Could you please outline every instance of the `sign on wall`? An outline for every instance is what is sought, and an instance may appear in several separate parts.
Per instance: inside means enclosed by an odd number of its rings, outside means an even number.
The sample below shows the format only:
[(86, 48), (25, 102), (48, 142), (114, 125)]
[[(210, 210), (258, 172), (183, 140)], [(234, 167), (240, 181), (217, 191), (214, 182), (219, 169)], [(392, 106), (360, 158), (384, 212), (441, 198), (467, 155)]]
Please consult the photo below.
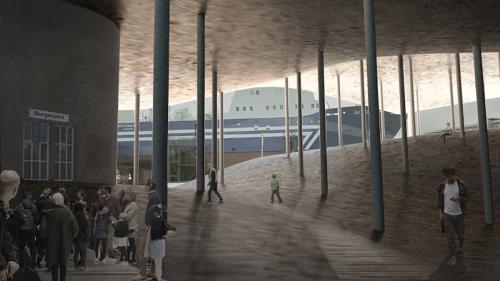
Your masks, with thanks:
[(67, 114), (51, 112), (43, 110), (35, 109), (29, 109), (29, 116), (30, 118), (47, 120), (61, 122), (69, 122), (69, 115)]

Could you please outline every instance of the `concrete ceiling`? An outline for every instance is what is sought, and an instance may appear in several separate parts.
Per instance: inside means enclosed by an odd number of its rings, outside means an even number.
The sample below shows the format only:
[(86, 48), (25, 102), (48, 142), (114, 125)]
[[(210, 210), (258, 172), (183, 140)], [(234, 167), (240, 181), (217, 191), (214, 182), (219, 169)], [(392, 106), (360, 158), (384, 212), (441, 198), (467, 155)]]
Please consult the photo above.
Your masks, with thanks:
[[(359, 63), (339, 65), (346, 62), (358, 60), (364, 56), (364, 33), (362, 0), (208, 0), (171, 0), (170, 98), (173, 103), (196, 96), (196, 35), (197, 15), (201, 8), (206, 4), (206, 49), (207, 97), (211, 94), (211, 70), (216, 67), (220, 76), (220, 89), (226, 92), (294, 74), (296, 70), (306, 71), (315, 69), (317, 59), (316, 54), (319, 47), (325, 48), (325, 62), (330, 73), (336, 71), (357, 73)], [(410, 54), (428, 54), (461, 52), (470, 52), (472, 42), (480, 41), (485, 51), (497, 51), (500, 44), (500, 0), (375, 0), (378, 56), (393, 56), (399, 53)], [(152, 92), (154, 0), (123, 0), (118, 8), (121, 21), (120, 104), (123, 109), (133, 105), (133, 90), (137, 85), (143, 94), (143, 105), (151, 106)], [(433, 83), (444, 84), (443, 90), (447, 88), (447, 56), (429, 57), (422, 56), (416, 65), (417, 79), (422, 93), (426, 87), (436, 89)], [(379, 60), (379, 69), (383, 80), (387, 80), (388, 88), (396, 81), (390, 73), (394, 72), (396, 65), (392, 58)], [(498, 63), (495, 56), (486, 56), (485, 63), (490, 75), (486, 79), (498, 80)], [(358, 80), (357, 75), (345, 75), (345, 83), (354, 87)], [(315, 91), (317, 87), (313, 71), (305, 87)], [(393, 91), (386, 98), (386, 104), (397, 104), (397, 91)], [(354, 101), (359, 100), (359, 94), (346, 94), (343, 98)], [(435, 102), (422, 106), (430, 106), (442, 101), (438, 98)], [(327, 90), (331, 94), (337, 89), (333, 86)]]

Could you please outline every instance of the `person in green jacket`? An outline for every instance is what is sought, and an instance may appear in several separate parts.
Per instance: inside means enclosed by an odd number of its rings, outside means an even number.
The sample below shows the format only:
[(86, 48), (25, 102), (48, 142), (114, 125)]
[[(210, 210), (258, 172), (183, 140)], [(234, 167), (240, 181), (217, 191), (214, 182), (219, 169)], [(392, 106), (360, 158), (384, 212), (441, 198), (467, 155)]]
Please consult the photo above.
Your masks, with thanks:
[(79, 226), (75, 217), (68, 207), (64, 205), (64, 196), (60, 193), (54, 193), (51, 198), (54, 207), (45, 211), (45, 216), (42, 217), (40, 228), (40, 234), (43, 239), (46, 239), (47, 255), (47, 265), (50, 269), (52, 274), (52, 281), (66, 281), (66, 268), (67, 262), (73, 242), (79, 231)]
[(223, 199), (219, 192), (218, 193), (218, 188), (217, 171), (213, 168), (212, 168), (209, 173), (209, 180), (208, 187), (209, 185), (208, 198), (208, 202), (211, 202), (211, 193), (213, 192), (218, 196), (220, 201), (219, 202), (220, 204), (223, 203)]
[(278, 176), (274, 173), (272, 175), (271, 184), (271, 188), (272, 192), (271, 197), (271, 204), (274, 204), (274, 196), (276, 195), (278, 198), (279, 203), (282, 203), (282, 200), (279, 193), (280, 185), (280, 181)]

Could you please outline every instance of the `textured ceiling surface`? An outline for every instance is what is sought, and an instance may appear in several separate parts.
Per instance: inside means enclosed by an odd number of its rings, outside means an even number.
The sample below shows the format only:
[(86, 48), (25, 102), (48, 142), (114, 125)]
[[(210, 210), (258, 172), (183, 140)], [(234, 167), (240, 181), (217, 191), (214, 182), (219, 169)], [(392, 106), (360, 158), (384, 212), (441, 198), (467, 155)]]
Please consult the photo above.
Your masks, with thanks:
[[(291, 75), (297, 70), (306, 72), (315, 68), (318, 48), (325, 48), (325, 63), (330, 71), (353, 72), (360, 63), (337, 65), (344, 62), (355, 61), (364, 56), (364, 33), (362, 0), (171, 0), (170, 67), (170, 97), (172, 102), (186, 100), (196, 95), (196, 45), (197, 13), (206, 5), (206, 92), (208, 97), (211, 93), (211, 70), (216, 68), (219, 73), (219, 85), (221, 90), (228, 91)], [(378, 56), (393, 56), (400, 53), (411, 54), (470, 52), (472, 43), (480, 41), (485, 51), (497, 51), (500, 43), (500, 26), (498, 20), (500, 13), (500, 0), (375, 0)], [(125, 107), (132, 105), (134, 89), (137, 85), (143, 94), (143, 104), (151, 104), (152, 88), (154, 0), (122, 0), (116, 8), (121, 19), (120, 106)], [(445, 79), (439, 81), (440, 85), (447, 81), (447, 55), (438, 59), (422, 56), (416, 66), (421, 93), (428, 85), (432, 89), (437, 74)], [(379, 63), (380, 77), (390, 85), (394, 79), (391, 75), (396, 65), (393, 59), (382, 59)], [(484, 59), (488, 69), (492, 67), (491, 78), (498, 77), (498, 64), (496, 56)], [(316, 90), (314, 78), (304, 86)], [(359, 100), (358, 96), (348, 94), (343, 97), (352, 100)], [(349, 75), (345, 74), (345, 83), (357, 83), (358, 79), (346, 80)], [(391, 104), (392, 96), (397, 100), (395, 95), (388, 95), (386, 103)]]

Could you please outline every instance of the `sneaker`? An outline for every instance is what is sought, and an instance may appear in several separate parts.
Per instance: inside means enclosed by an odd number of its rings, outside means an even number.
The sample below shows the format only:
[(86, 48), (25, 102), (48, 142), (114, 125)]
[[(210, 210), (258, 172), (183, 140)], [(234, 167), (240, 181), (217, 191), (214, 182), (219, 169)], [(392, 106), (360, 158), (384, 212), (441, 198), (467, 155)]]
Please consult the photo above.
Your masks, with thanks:
[(119, 264), (122, 266), (129, 266), (129, 263), (125, 261), (123, 261)]
[(132, 280), (134, 281), (147, 280), (147, 276), (142, 275), (142, 274), (139, 273), (135, 276), (134, 276)]
[(116, 264), (117, 262), (117, 260), (109, 257), (106, 257), (103, 261), (104, 264)]
[(448, 265), (453, 266), (457, 265), (456, 264), (456, 258), (457, 257), (453, 256), (448, 260)]
[(225, 201), (221, 200), (220, 199), (219, 204), (223, 204), (224, 202)]
[(104, 262), (102, 261), (97, 258), (94, 260), (95, 265), (96, 264), (101, 264)]

